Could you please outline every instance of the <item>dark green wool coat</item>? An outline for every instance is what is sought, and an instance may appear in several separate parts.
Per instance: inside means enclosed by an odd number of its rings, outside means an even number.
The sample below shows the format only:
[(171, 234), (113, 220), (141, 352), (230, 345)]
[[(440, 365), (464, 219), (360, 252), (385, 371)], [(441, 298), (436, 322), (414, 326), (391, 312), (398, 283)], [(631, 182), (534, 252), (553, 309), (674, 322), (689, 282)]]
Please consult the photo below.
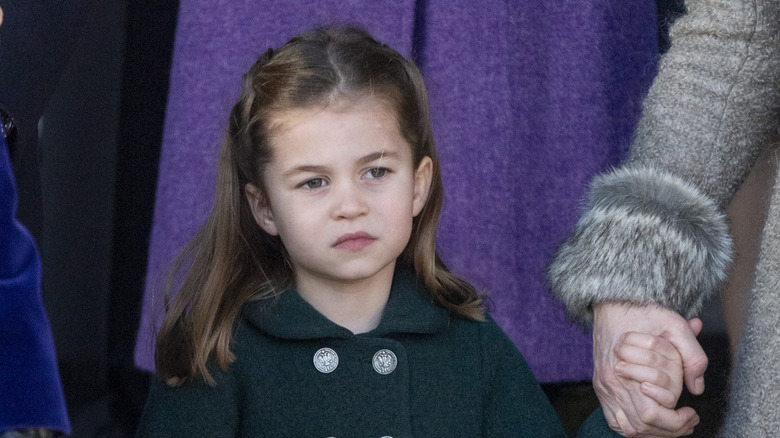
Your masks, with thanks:
[[(292, 290), (271, 304), (259, 302), (247, 305), (235, 332), (232, 349), (237, 358), (225, 373), (214, 368), (215, 387), (196, 381), (172, 388), (159, 381), (153, 384), (138, 432), (138, 438), (195, 437), (315, 437), (319, 438), (412, 437), (566, 437), (560, 422), (519, 351), (492, 320), (473, 322), (451, 318), (445, 310), (433, 304), (411, 274), (397, 273), (381, 323), (370, 333), (355, 335), (324, 317)], [(315, 367), (315, 355), (325, 347), (336, 354), (321, 354), (319, 363), (324, 372)]]

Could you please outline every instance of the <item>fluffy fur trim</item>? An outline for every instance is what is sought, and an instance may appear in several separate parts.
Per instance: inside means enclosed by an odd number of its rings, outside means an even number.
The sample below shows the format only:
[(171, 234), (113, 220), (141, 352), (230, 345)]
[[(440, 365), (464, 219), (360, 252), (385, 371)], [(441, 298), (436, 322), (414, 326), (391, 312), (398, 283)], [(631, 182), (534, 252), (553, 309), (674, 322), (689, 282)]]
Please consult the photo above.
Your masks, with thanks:
[(566, 305), (571, 316), (587, 324), (592, 324), (592, 304), (609, 300), (637, 304), (660, 304), (689, 318), (700, 310), (704, 298), (719, 288), (726, 275), (732, 252), (732, 244), (724, 216), (713, 201), (695, 187), (680, 178), (653, 168), (625, 167), (595, 178), (590, 189), (587, 208), (573, 232), (563, 244), (548, 272), (553, 291)]

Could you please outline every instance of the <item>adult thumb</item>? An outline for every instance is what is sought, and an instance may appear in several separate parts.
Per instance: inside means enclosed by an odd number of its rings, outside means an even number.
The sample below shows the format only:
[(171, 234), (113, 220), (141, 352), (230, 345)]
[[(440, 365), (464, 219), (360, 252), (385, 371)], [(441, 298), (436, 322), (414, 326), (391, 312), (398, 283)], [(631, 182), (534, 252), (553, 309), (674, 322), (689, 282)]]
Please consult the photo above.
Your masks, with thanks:
[(693, 318), (688, 321), (689, 326), (693, 332), (694, 336), (698, 336), (701, 332), (703, 328), (703, 323), (701, 319), (697, 318)]

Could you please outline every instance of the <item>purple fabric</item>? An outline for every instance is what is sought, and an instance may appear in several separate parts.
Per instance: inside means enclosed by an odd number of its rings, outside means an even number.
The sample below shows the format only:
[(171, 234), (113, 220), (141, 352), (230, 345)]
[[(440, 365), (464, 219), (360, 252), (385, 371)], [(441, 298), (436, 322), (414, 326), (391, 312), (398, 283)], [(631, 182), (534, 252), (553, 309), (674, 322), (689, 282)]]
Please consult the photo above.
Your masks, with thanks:
[(212, 202), (216, 152), (231, 102), (237, 96), (240, 76), (267, 47), (280, 45), (297, 32), (317, 22), (348, 21), (362, 24), (379, 39), (408, 56), (414, 43), (431, 98), (431, 110), (445, 184), (445, 206), (439, 232), (440, 253), (452, 270), (492, 293), (492, 314), (521, 350), (541, 382), (581, 381), (591, 379), (590, 338), (586, 331), (569, 323), (547, 289), (544, 271), (558, 243), (570, 232), (579, 214), (579, 201), (591, 176), (617, 163), (628, 147), (642, 97), (653, 76), (656, 56), (655, 5), (651, 2), (609, 2), (605, 0), (538, 2), (452, 0), (445, 2), (385, 1), (295, 2), (198, 0), (181, 3), (151, 245), (146, 297), (136, 353), (137, 365), (152, 370), (153, 283), (164, 267), (203, 221)]
[(0, 434), (7, 430), (39, 427), (70, 433), (70, 427), (67, 415), (62, 387), (60, 383), (53, 340), (41, 295), (41, 264), (39, 255), (32, 237), (15, 219), (17, 198), (12, 171), (4, 137), (0, 127)]
[(512, 0), (450, 0), (445, 7), (431, 7), (428, 12), (424, 73), (430, 92), (435, 135), (442, 165), (446, 196), (439, 234), (440, 253), (451, 269), (492, 293), (492, 315), (521, 350), (540, 381), (553, 382), (590, 380), (592, 367), (590, 333), (570, 323), (547, 288), (545, 271), (559, 242), (569, 234), (579, 216), (579, 202), (591, 177), (615, 164), (627, 149), (640, 108), (641, 97), (652, 80), (657, 46), (654, 2), (617, 2), (605, 0), (572, 0), (525, 2), (520, 6)]

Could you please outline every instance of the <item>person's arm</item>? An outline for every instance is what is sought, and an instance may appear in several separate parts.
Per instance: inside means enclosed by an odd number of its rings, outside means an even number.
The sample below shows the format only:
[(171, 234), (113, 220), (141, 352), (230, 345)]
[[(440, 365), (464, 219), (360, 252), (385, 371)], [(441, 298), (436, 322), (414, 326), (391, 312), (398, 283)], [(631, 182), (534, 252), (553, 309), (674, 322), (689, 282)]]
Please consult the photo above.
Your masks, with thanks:
[[(780, 58), (777, 47), (780, 30), (780, 2), (773, 0), (692, 0), (687, 2), (688, 14), (677, 21), (671, 29), (672, 46), (659, 65), (659, 72), (643, 105), (643, 111), (629, 159), (624, 166), (595, 180), (585, 214), (561, 249), (550, 271), (551, 285), (573, 316), (592, 323), (595, 308), (594, 347), (594, 384), (611, 426), (630, 423), (629, 435), (637, 435), (651, 426), (640, 418), (617, 418), (629, 411), (637, 412), (633, 402), (642, 398), (637, 388), (623, 388), (614, 372), (614, 342), (627, 330), (656, 334), (664, 332), (682, 355), (685, 385), (695, 394), (701, 393), (706, 359), (684, 317), (692, 317), (725, 277), (732, 247), (722, 210), (750, 170), (778, 121)], [(642, 313), (642, 318), (627, 314), (621, 303), (630, 303)], [(663, 412), (662, 408), (643, 415), (653, 421)]]
[(70, 429), (62, 387), (59, 377), (53, 340), (41, 295), (41, 262), (35, 243), (31, 235), (15, 218), (17, 195), (3, 131), (0, 126), (0, 395), (0, 433), (25, 430), (33, 436), (45, 436), (46, 431), (68, 433)]
[[(482, 436), (494, 438), (508, 437), (535, 437), (565, 437), (566, 433), (559, 418), (519, 350), (494, 321), (490, 320), (481, 324), (482, 352), (484, 371), (483, 381), (485, 398), (482, 432)], [(617, 434), (610, 429), (599, 409), (590, 417), (578, 436), (585, 438), (620, 438)]]
[(484, 376), (483, 380), (485, 399), (482, 435), (486, 437), (565, 437), (566, 434), (555, 411), (549, 402), (527, 363), (517, 348), (490, 317), (487, 322), (480, 324)]
[(211, 386), (202, 380), (186, 382), (178, 386), (170, 386), (156, 377), (152, 384), (137, 432), (136, 438), (186, 438), (200, 436), (214, 438), (231, 438), (236, 436), (239, 426), (239, 409), (240, 399), (234, 379), (229, 373), (218, 371), (212, 373), (217, 385)]
[(614, 347), (622, 334), (630, 331), (664, 336), (678, 348), (683, 360), (686, 385), (693, 394), (700, 394), (704, 388), (703, 376), (708, 361), (683, 315), (690, 317), (697, 311), (706, 295), (716, 290), (723, 279), (730, 259), (731, 245), (723, 215), (712, 201), (691, 184), (671, 174), (651, 169), (623, 168), (595, 180), (591, 194), (591, 207), (580, 220), (574, 232), (564, 244), (549, 271), (554, 291), (563, 300), (571, 314), (594, 324), (594, 386), (609, 424), (617, 431), (628, 436), (675, 436), (688, 428), (696, 413), (690, 409), (676, 411), (652, 403), (639, 389), (638, 385), (620, 378), (615, 373)]

